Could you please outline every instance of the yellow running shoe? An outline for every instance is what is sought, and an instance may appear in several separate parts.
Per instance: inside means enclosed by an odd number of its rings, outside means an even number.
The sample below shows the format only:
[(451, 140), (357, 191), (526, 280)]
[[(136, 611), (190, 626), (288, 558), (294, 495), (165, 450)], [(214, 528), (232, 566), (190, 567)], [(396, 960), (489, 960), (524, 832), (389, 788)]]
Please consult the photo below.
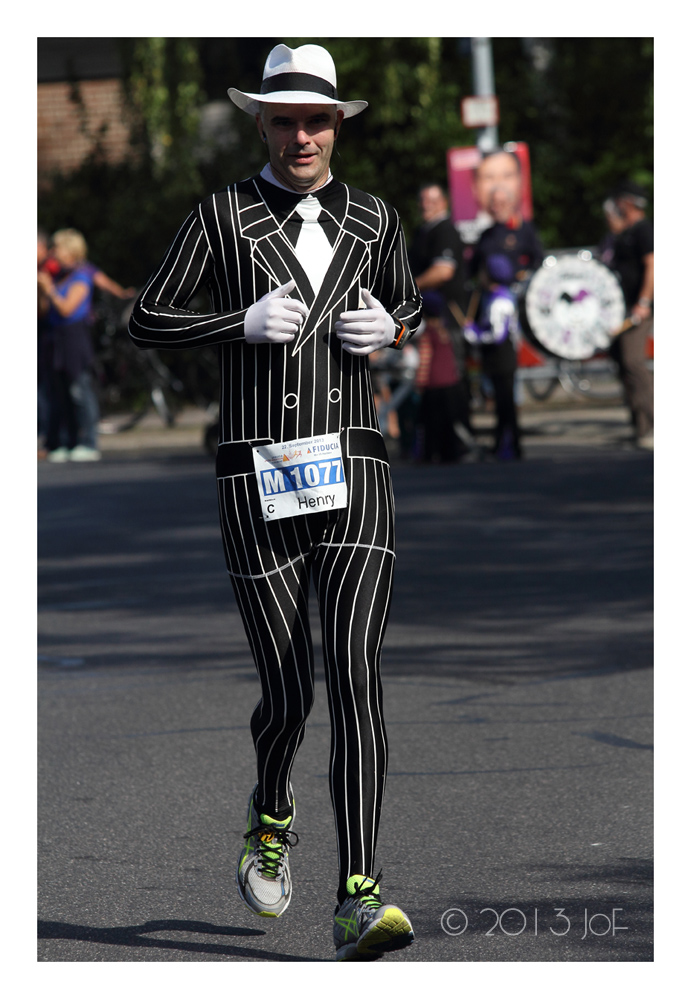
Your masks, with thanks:
[(334, 911), (334, 939), (337, 961), (369, 961), (377, 959), (387, 952), (398, 950), (410, 945), (414, 939), (412, 926), (406, 914), (395, 905), (384, 905), (379, 898), (380, 872), (376, 879), (353, 874), (347, 881), (348, 896)]
[(254, 800), (254, 788), (249, 798), (247, 831), (244, 837), (246, 842), (240, 854), (236, 870), (236, 885), (241, 898), (252, 911), (261, 916), (278, 917), (288, 908), (292, 893), (292, 884), (288, 860), (289, 849), (298, 844), (298, 837), (290, 828), (294, 819), (295, 809), (293, 800), (293, 814), (281, 822), (264, 813), (258, 815)]

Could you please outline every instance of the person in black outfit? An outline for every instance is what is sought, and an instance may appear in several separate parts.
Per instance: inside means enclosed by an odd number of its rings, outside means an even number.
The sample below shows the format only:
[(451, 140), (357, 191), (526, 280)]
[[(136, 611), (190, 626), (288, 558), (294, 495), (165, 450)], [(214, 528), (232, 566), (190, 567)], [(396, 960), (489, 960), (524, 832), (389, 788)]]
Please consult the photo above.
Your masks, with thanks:
[(462, 328), (466, 303), (464, 249), (460, 236), (450, 216), (447, 193), (439, 184), (431, 183), (420, 187), (418, 201), (422, 222), (414, 232), (409, 252), (410, 268), (421, 293), (436, 292), (443, 297), (444, 307), (441, 318), (452, 339), (460, 376), (458, 429), (463, 437), (466, 450), (472, 450), (474, 445), (470, 416), (470, 393), (465, 363), (465, 348)]
[(516, 339), (518, 331), (518, 311), (516, 299), (510, 287), (514, 276), (513, 264), (506, 255), (488, 255), (479, 276), (479, 285), (482, 291), (478, 316), (475, 322), (468, 320), (465, 329), (466, 339), (479, 349), (483, 375), (491, 384), (494, 397), (496, 417), (494, 446), (491, 453), (499, 460), (514, 460), (522, 457), (514, 384), (517, 367)]
[[(368, 355), (386, 347), (401, 350), (420, 324), (421, 298), (409, 269), (400, 218), (390, 204), (333, 178), (329, 164), (342, 122), (365, 109), (366, 102), (339, 99), (333, 59), (324, 47), (307, 44), (294, 49), (279, 43), (268, 55), (259, 94), (228, 90), (234, 104), (253, 117), (269, 158), (262, 171), (204, 199), (189, 215), (133, 309), (128, 332), (139, 347), (175, 349), (218, 344), (221, 377), (219, 435), (216, 463), (220, 517), (226, 560), (261, 685), (261, 697), (250, 720), (258, 779), (248, 801), (246, 833), (236, 868), (236, 886), (243, 901), (256, 915), (278, 917), (288, 908), (293, 892), (287, 853), (297, 843), (292, 768), (315, 696), (314, 658), (309, 609), (312, 582), (319, 601), (326, 682), (332, 730), (329, 782), (335, 820), (339, 876), (333, 930), (337, 960), (366, 960), (411, 944), (415, 934), (400, 908), (382, 902), (374, 862), (389, 750), (382, 711), (381, 652), (390, 604), (395, 556), (393, 496), (389, 464), (372, 393)], [(202, 287), (209, 292), (211, 310), (193, 313), (187, 306)], [(267, 458), (278, 464), (259, 477), (256, 463)], [(347, 498), (336, 504), (335, 485), (347, 483)], [(304, 453), (333, 459), (294, 464)], [(314, 492), (304, 491), (300, 467)]]
[(618, 275), (624, 295), (627, 312), (634, 325), (614, 339), (610, 352), (617, 363), (638, 446), (648, 449), (653, 449), (654, 401), (653, 377), (647, 366), (645, 348), (653, 329), (654, 258), (653, 224), (646, 216), (647, 199), (645, 189), (627, 180), (612, 193), (611, 198), (621, 219), (621, 231), (615, 235), (610, 266)]
[[(523, 281), (541, 265), (544, 255), (542, 244), (536, 228), (532, 222), (524, 219), (511, 191), (505, 187), (497, 187), (491, 192), (488, 208), (495, 222), (482, 233), (475, 248), (470, 267), (471, 276), (476, 277), (489, 256), (499, 254), (506, 256), (511, 260), (514, 270), (514, 280)], [(495, 155), (509, 156), (513, 154), (503, 152)]]
[(614, 254), (614, 247), (618, 234), (622, 232), (625, 227), (623, 218), (612, 197), (608, 197), (603, 203), (602, 208), (607, 228), (606, 232), (601, 239), (596, 251), (596, 256), (599, 261), (607, 266), (611, 267)]
[[(517, 172), (511, 184), (506, 182), (493, 188), (487, 195), (488, 209), (494, 221), (481, 235), (475, 247), (469, 269), (472, 276), (482, 285), (491, 269), (488, 261), (502, 260), (499, 283), (508, 290), (518, 282), (523, 283), (542, 263), (544, 252), (537, 230), (533, 223), (524, 219), (520, 210), (520, 162), (514, 154), (503, 151), (488, 155), (505, 157), (515, 163)], [(483, 376), (492, 384), (498, 419), (494, 453), (498, 455), (506, 450), (513, 457), (520, 458), (522, 454), (514, 398), (514, 387), (517, 365), (515, 345), (512, 337), (506, 337), (501, 344), (488, 346), (481, 350)], [(510, 442), (505, 449), (501, 442), (508, 427)]]
[(448, 324), (457, 327), (461, 324), (455, 307), (462, 309), (465, 296), (464, 283), (463, 244), (450, 216), (448, 200), (444, 190), (437, 184), (427, 184), (420, 189), (418, 201), (422, 223), (414, 232), (409, 252), (409, 259), (413, 276), (421, 292), (438, 291), (446, 301), (449, 315), (445, 317)]

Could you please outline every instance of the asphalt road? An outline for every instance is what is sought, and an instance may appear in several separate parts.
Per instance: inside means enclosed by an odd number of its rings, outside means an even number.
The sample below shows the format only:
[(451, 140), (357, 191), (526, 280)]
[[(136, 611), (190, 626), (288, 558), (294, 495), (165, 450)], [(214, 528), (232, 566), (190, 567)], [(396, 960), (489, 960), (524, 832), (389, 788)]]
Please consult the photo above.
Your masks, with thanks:
[[(616, 434), (587, 433), (588, 415), (546, 414), (561, 431), (530, 431), (524, 463), (422, 468), (394, 463), (399, 557), (383, 668), (390, 765), (378, 850), (385, 894), (408, 912), (417, 934), (414, 946), (373, 966), (426, 962), (652, 962), (652, 455), (622, 447), (624, 416), (609, 410)], [(252, 917), (235, 894), (234, 873), (254, 773), (248, 721), (259, 691), (225, 568), (218, 529), (213, 463), (197, 446), (160, 449), (109, 449), (99, 465), (39, 466), (39, 962), (331, 962), (336, 856), (327, 780), (329, 725), (319, 654), (317, 700), (294, 771), (300, 844), (292, 853), (295, 899), (279, 921)]]

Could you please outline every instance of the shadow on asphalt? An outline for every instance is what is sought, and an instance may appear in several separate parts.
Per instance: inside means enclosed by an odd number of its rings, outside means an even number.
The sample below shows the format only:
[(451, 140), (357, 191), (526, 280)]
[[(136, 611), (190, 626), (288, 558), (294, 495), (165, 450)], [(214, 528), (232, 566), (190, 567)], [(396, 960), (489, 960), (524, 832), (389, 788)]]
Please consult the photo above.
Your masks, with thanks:
[(319, 959), (279, 953), (247, 947), (202, 942), (162, 939), (146, 935), (163, 932), (235, 937), (264, 937), (267, 931), (245, 928), (218, 926), (210, 923), (186, 920), (152, 920), (140, 925), (120, 927), (102, 928), (51, 921), (38, 920), (38, 939), (67, 940), (110, 945), (117, 947), (160, 949), (217, 955), (237, 959), (255, 958), (260, 960), (313, 962)]
[[(635, 451), (566, 448), (525, 462), (424, 468), (393, 464), (397, 522), (397, 560), (394, 596), (384, 656), (384, 673), (479, 679), (503, 684), (649, 668), (652, 662), (653, 456)], [(100, 606), (123, 609), (130, 616), (236, 613), (223, 558), (218, 522), (213, 462), (204, 455), (169, 455), (152, 460), (120, 458), (87, 468), (54, 466), (41, 469), (39, 501), (40, 602), (42, 608), (97, 614)], [(102, 643), (109, 665), (127, 664), (118, 651), (117, 635), (105, 631), (89, 636), (94, 643)], [(209, 665), (181, 648), (180, 658), (168, 657), (169, 669)], [(225, 668), (254, 670), (248, 655), (233, 648)], [(56, 649), (62, 640), (43, 631), (43, 638)], [(156, 660), (156, 635), (151, 636), (151, 659)], [(146, 669), (147, 653), (138, 655), (138, 664)]]
[(456, 468), (395, 469), (398, 553), (391, 623), (407, 641), (385, 645), (385, 670), (403, 676), (406, 672), (510, 682), (649, 668), (652, 662), (653, 464), (650, 456), (629, 452), (594, 452), (575, 449), (547, 458), (508, 465), (474, 465)]

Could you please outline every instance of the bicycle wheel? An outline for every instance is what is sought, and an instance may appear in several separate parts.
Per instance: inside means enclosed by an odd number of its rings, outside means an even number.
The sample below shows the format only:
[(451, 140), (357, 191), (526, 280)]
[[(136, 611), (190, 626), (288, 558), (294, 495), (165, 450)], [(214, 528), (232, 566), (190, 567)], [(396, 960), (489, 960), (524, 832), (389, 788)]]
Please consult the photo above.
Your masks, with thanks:
[(548, 377), (544, 379), (525, 379), (524, 384), (528, 392), (535, 401), (545, 401), (549, 398), (560, 383), (559, 377)]
[(572, 394), (577, 393), (592, 399), (606, 401), (611, 401), (621, 398), (623, 394), (623, 388), (615, 373), (608, 371), (589, 371), (585, 369), (578, 371), (563, 371), (560, 380), (564, 389)]

